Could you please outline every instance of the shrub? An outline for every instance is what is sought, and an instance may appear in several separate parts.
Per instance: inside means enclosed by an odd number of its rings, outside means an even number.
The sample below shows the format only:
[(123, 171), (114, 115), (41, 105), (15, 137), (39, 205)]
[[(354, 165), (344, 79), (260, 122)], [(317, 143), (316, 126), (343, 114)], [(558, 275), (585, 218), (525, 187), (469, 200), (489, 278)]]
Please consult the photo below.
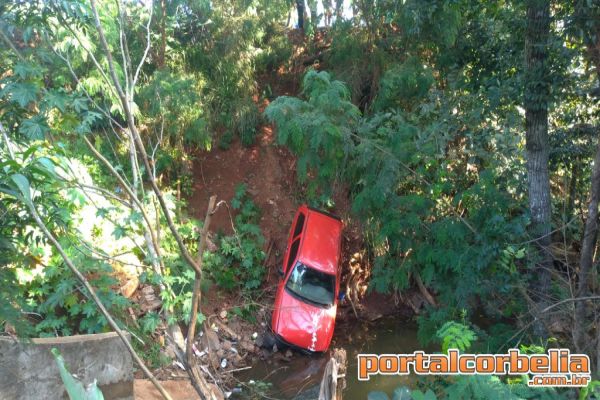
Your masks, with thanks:
[(259, 288), (264, 278), (266, 270), (262, 267), (265, 255), (262, 249), (264, 245), (264, 238), (258, 225), (260, 218), (260, 209), (247, 197), (246, 186), (242, 184), (237, 187), (235, 195), (231, 203), (232, 208), (238, 212), (233, 221), (235, 230), (232, 236), (219, 237), (218, 244), (219, 250), (215, 253), (205, 254), (206, 268), (210, 276), (219, 286), (229, 290), (239, 288), (245, 290), (253, 290)]

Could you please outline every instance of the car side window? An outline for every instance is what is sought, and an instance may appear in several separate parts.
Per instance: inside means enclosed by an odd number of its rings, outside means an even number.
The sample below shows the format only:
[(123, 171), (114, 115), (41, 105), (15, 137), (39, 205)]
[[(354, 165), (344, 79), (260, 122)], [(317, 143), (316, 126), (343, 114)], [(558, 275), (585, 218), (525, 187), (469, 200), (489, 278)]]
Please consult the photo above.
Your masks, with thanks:
[(300, 212), (298, 216), (293, 234), (293, 238), (297, 237), (301, 232), (302, 232), (305, 220), (305, 216), (304, 213)]
[(292, 244), (290, 248), (290, 250), (288, 258), (287, 265), (286, 269), (289, 270), (291, 267), (296, 258), (298, 252), (300, 241), (299, 237)]

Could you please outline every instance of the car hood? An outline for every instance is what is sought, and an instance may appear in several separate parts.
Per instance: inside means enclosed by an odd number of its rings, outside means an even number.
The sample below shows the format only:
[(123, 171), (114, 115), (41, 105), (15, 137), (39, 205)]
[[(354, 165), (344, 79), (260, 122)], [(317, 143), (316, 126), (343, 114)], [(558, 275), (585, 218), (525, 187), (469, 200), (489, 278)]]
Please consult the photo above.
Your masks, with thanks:
[(312, 305), (298, 299), (285, 290), (283, 290), (276, 333), (289, 343), (308, 350), (319, 352), (327, 350), (331, 341), (333, 334), (336, 312), (336, 304), (328, 308), (323, 308)]

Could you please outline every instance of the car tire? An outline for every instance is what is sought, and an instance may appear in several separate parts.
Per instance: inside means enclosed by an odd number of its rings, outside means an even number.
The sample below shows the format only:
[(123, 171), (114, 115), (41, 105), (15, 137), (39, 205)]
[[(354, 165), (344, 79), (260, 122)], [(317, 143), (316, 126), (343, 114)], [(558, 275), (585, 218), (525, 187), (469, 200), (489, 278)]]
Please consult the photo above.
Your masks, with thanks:
[(275, 335), (269, 330), (266, 330), (266, 331), (262, 333), (256, 341), (256, 344), (261, 348), (270, 349), (274, 348), (272, 347), (277, 344), (277, 348), (281, 348), (280, 345), (277, 340)]

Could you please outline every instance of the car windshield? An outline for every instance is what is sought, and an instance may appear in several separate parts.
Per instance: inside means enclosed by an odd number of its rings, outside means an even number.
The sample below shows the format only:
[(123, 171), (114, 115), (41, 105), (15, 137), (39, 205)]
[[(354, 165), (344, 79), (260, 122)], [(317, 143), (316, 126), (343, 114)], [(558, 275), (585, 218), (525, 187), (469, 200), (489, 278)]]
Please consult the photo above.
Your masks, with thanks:
[(334, 300), (334, 294), (335, 276), (322, 272), (298, 262), (290, 274), (285, 287), (293, 294), (309, 302), (324, 306), (329, 306), (333, 304)]

